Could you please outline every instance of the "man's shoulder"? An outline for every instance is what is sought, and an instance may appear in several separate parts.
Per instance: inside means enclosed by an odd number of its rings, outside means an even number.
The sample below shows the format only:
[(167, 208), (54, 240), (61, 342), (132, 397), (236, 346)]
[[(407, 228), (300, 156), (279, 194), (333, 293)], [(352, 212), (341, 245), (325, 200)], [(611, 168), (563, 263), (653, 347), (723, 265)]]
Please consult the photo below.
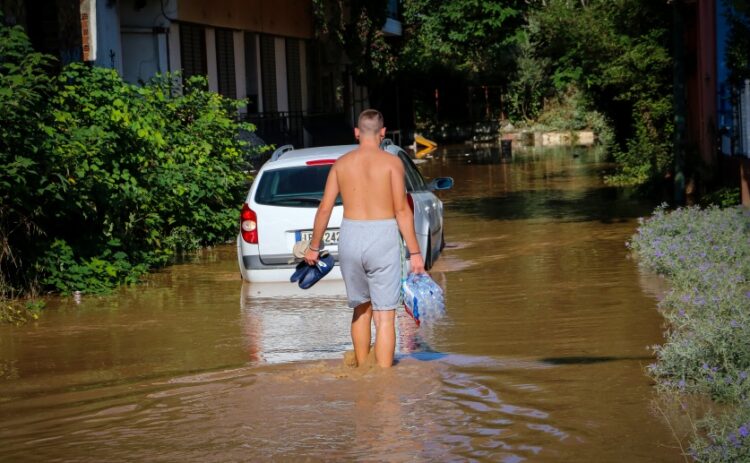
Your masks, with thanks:
[(393, 164), (393, 163), (397, 163), (399, 162), (397, 156), (395, 156), (391, 153), (381, 149), (377, 149), (377, 156), (382, 160), (385, 162)]
[(355, 149), (348, 152), (341, 156), (335, 161), (334, 165), (338, 165), (347, 163), (349, 159), (351, 159), (353, 154), (358, 150)]

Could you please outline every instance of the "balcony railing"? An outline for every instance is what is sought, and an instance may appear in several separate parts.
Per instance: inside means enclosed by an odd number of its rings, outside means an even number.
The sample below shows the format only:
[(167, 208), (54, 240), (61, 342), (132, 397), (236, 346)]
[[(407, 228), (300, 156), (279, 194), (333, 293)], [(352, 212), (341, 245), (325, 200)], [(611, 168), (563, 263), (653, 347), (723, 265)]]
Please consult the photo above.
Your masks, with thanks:
[(296, 111), (292, 112), (286, 111), (284, 112), (275, 112), (249, 113), (244, 116), (244, 120), (255, 125), (257, 134), (264, 142), (278, 146), (289, 144), (299, 147), (304, 146), (304, 124), (305, 112), (301, 111)]
[(322, 146), (340, 144), (354, 143), (353, 133), (343, 113), (310, 113), (303, 111), (282, 111), (278, 112), (247, 113), (243, 116), (243, 120), (256, 125), (256, 133), (265, 143), (279, 146), (290, 144), (298, 148), (309, 146)]

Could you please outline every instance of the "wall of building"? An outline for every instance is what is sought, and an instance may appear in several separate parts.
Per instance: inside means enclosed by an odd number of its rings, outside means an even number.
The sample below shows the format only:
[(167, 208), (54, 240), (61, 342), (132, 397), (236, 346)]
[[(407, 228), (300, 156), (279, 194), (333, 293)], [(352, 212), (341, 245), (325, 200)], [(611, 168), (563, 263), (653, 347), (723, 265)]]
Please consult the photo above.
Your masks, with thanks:
[[(144, 2), (137, 2), (119, 0), (118, 5), (118, 11), (120, 24), (119, 33), (121, 45), (122, 66), (121, 73), (126, 81), (134, 83), (146, 82), (156, 74), (167, 72), (171, 66), (170, 60), (174, 54), (169, 52), (171, 48), (179, 54), (179, 43), (170, 43), (170, 40), (175, 40), (170, 34), (172, 25), (170, 18), (176, 17), (177, 7), (175, 0), (148, 0)], [(179, 69), (179, 61), (177, 66), (172, 68), (175, 70)]]
[(313, 38), (313, 29), (312, 2), (308, 0), (276, 0), (272, 1), (262, 0), (179, 0), (179, 7), (177, 17), (180, 21), (281, 36), (301, 38)]

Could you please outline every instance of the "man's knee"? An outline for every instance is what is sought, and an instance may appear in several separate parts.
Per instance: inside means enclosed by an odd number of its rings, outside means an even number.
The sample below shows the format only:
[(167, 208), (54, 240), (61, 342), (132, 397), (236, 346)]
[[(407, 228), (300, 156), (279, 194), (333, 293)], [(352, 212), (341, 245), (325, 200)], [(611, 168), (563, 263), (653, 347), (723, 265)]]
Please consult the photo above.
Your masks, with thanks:
[(355, 322), (363, 316), (368, 320), (372, 315), (372, 307), (370, 301), (365, 303), (361, 304), (354, 309), (353, 312), (352, 322)]
[(390, 326), (395, 324), (395, 310), (389, 310), (387, 311), (373, 311), (373, 317), (375, 322), (376, 328), (386, 328)]

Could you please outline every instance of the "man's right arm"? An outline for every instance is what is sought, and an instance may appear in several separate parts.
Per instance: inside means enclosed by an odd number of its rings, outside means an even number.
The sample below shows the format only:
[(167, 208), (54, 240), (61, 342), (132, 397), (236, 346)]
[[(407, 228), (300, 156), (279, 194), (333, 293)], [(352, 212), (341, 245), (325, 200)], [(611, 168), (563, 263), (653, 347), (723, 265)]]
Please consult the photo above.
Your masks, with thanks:
[(339, 188), (336, 170), (336, 164), (330, 170), (326, 183), (323, 196), (316, 212), (313, 229), (313, 235), (310, 243), (310, 247), (306, 251), (304, 259), (310, 265), (314, 265), (317, 261), (323, 245), (322, 241), (324, 232), (329, 222), (331, 214), (335, 204), (336, 199), (339, 194)]
[(408, 205), (406, 198), (405, 175), (403, 166), (399, 160), (394, 160), (396, 161), (391, 172), (391, 181), (393, 204), (395, 216), (398, 224), (399, 229), (409, 251), (410, 257), (411, 271), (414, 273), (424, 273), (424, 260), (420, 253), (419, 246), (416, 237), (414, 226), (413, 214)]

